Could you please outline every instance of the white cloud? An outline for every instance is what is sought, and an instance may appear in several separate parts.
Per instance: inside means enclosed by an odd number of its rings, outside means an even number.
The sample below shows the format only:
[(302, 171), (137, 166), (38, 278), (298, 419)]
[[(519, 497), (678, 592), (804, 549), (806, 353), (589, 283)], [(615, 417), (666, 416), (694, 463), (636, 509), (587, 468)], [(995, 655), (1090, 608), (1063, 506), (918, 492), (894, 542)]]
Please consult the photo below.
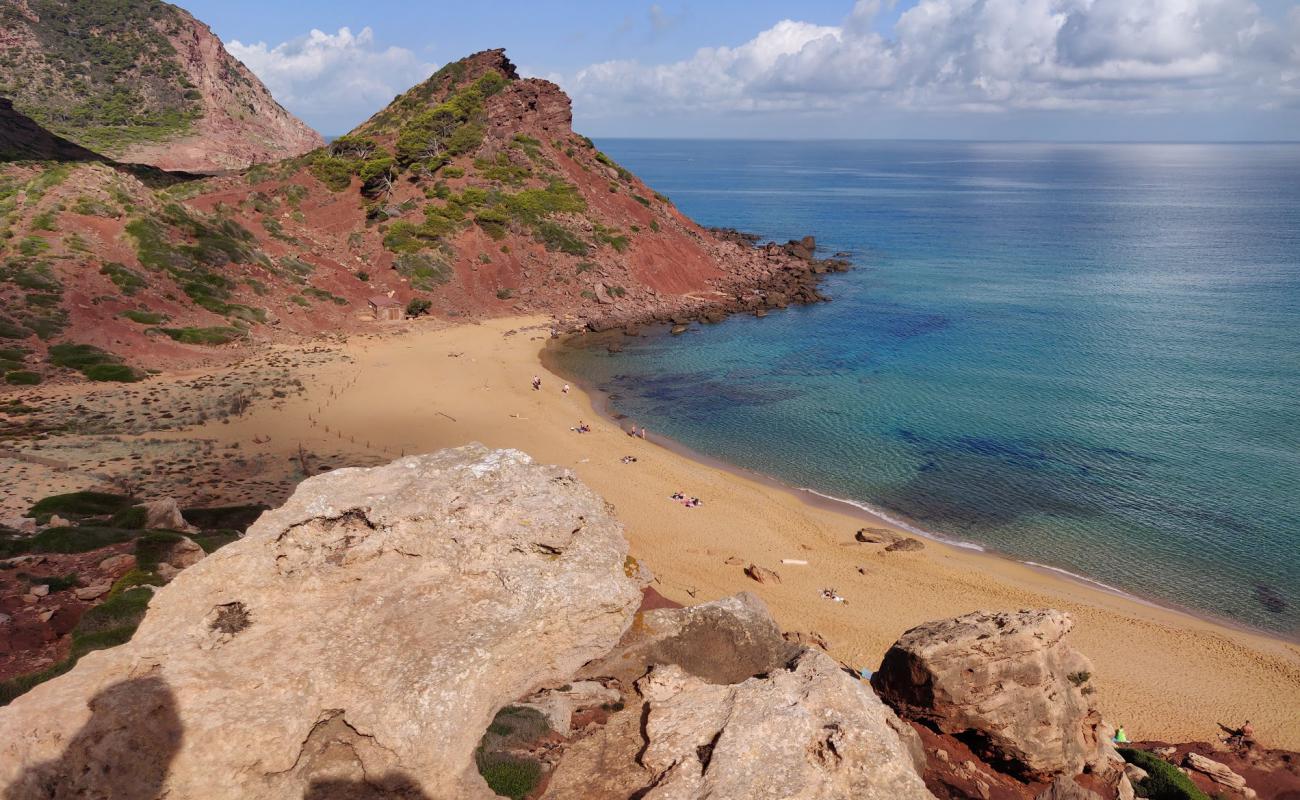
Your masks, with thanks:
[(876, 33), (879, 1), (859, 0), (842, 24), (832, 27), (785, 19), (739, 46), (703, 48), (684, 61), (651, 66), (626, 59), (590, 65), (562, 83), (573, 92), (580, 114), (590, 119), (673, 111), (790, 111), (894, 109), (1006, 111), (1036, 109), (1071, 110), (1207, 111), (1234, 107), (1255, 110), (1294, 104), (1300, 92), (1300, 5), (1275, 23), (1248, 0), (923, 0), (900, 15), (889, 37)]
[(411, 51), (400, 47), (379, 48), (369, 26), (354, 34), (346, 26), (333, 35), (313, 28), (308, 35), (270, 47), (264, 42), (246, 44), (236, 40), (227, 43), (227, 49), (262, 80), (281, 104), (325, 134), (336, 134), (346, 132), (410, 87), (428, 77), (435, 68)]

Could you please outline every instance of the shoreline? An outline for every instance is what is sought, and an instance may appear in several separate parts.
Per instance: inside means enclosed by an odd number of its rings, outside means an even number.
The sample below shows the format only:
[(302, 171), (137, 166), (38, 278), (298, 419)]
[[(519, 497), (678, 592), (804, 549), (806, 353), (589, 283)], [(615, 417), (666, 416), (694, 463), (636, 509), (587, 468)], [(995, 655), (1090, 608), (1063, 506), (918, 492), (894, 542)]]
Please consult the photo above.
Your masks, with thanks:
[[(790, 484), (775, 476), (737, 465), (718, 457), (702, 453), (671, 437), (655, 434), (648, 440), (683, 458), (751, 480), (763, 483), (784, 492), (811, 506), (825, 508), (912, 535), (934, 543), (986, 556), (1034, 570), (1052, 578), (1106, 593), (1168, 613), (1293, 645), (1300, 645), (1300, 632), (1291, 635), (1258, 627), (1237, 619), (1217, 615), (1160, 598), (1135, 593), (1062, 567), (1017, 557), (987, 545), (949, 537), (926, 529), (905, 517), (875, 508), (870, 503), (830, 495), (813, 488)], [(593, 335), (588, 333), (571, 333), (548, 343), (538, 355), (543, 368), (559, 379), (569, 383), (588, 396), (595, 411), (610, 422), (620, 426), (628, 417), (616, 409), (610, 395), (582, 378), (561, 369), (553, 353), (578, 339)]]
[[(236, 368), (244, 380), (301, 381), (302, 392), (257, 400), (243, 415), (112, 440), (91, 437), (82, 448), (100, 461), (110, 446), (127, 453), (150, 440), (212, 442), (197, 458), (205, 467), (171, 467), (161, 475), (183, 503), (206, 491), (219, 491), (211, 506), (252, 498), (278, 506), (301, 478), (294, 463), (301, 447), (312, 457), (312, 470), (386, 463), (400, 455), (480, 442), (490, 447), (520, 449), (538, 462), (563, 466), (612, 504), (634, 557), (655, 575), (654, 588), (670, 600), (691, 605), (746, 591), (761, 597), (783, 631), (823, 636), (832, 658), (873, 670), (899, 635), (918, 624), (986, 609), (1059, 608), (1076, 621), (1070, 642), (1093, 662), (1098, 705), (1105, 717), (1144, 739), (1171, 741), (1213, 740), (1218, 723), (1252, 719), (1264, 744), (1300, 751), (1300, 645), (1166, 609), (989, 553), (928, 540), (919, 552), (883, 552), (883, 546), (853, 541), (867, 512), (678, 451), (654, 433), (649, 441), (632, 439), (600, 411), (600, 396), (577, 385), (562, 395), (563, 378), (543, 364), (552, 329), (550, 317), (532, 316), (453, 323), (426, 321), (276, 352), (270, 359)], [(49, 473), (6, 466), (17, 491), (98, 488), (84, 473)], [(188, 403), (192, 384), (167, 373), (134, 386)], [(779, 571), (781, 582), (760, 584), (745, 575), (748, 563)], [(111, 397), (91, 405), (130, 405), (129, 387), (95, 387)], [(668, 497), (678, 489), (705, 500), (700, 508), (685, 508)], [(231, 367), (208, 372), (221, 387), (230, 385)], [(216, 455), (243, 465), (214, 474)], [(832, 603), (822, 597), (823, 589), (833, 588), (846, 602)], [(871, 517), (876, 526), (911, 534), (897, 525)], [(531, 390), (530, 375), (542, 376), (542, 391)], [(591, 433), (572, 432), (579, 419), (588, 422)]]

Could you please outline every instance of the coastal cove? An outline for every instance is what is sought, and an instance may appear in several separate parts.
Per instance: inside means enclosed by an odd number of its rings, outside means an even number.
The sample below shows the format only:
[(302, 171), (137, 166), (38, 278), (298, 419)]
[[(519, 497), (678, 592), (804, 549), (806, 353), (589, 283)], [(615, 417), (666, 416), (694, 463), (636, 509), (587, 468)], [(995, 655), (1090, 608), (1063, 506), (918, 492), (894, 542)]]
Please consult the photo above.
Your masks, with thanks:
[(611, 355), (600, 342), (556, 355), (558, 367), (613, 398), (613, 408), (708, 456), (901, 519), (933, 534), (1072, 573), (1134, 594), (1293, 638), (1300, 629), (1300, 463), (1300, 405), (1291, 387), (1300, 383), (1300, 258), (1300, 205), (1278, 201), (1300, 185), (1300, 146), (1072, 145), (927, 142), (729, 142), (612, 140), (602, 144), (670, 194), (684, 211), (708, 225), (734, 226), (781, 242), (795, 231), (815, 231), (822, 255), (847, 250), (856, 266), (847, 274), (830, 276), (821, 288), (834, 302), (696, 327), (681, 337), (623, 337)]
[[(856, 543), (853, 534), (865, 524), (862, 512), (817, 503), (772, 483), (689, 458), (661, 445), (652, 427), (651, 440), (632, 439), (597, 411), (598, 400), (577, 386), (562, 394), (563, 377), (544, 369), (540, 356), (551, 341), (551, 322), (543, 316), (447, 325), (430, 321), (385, 333), (349, 336), (346, 343), (319, 341), (307, 347), (275, 346), (239, 369), (252, 380), (288, 371), (285, 379), (301, 381), (304, 391), (273, 403), (255, 402), (242, 416), (138, 436), (121, 436), (120, 446), (145, 454), (147, 467), (167, 442), (202, 444), (211, 454), (238, 453), (239, 467), (218, 472), (216, 462), (190, 473), (194, 484), (168, 481), (179, 501), (223, 505), (256, 501), (278, 506), (298, 482), (298, 454), (306, 452), (313, 470), (385, 463), (404, 454), (431, 452), (472, 442), (521, 450), (539, 462), (565, 466), (612, 505), (637, 560), (656, 575), (655, 589), (676, 602), (697, 603), (751, 590), (767, 603), (782, 630), (822, 636), (835, 659), (872, 670), (899, 635), (918, 624), (983, 609), (1060, 608), (1075, 618), (1074, 643), (1094, 663), (1098, 705), (1106, 717), (1124, 723), (1132, 736), (1170, 741), (1210, 739), (1220, 723), (1248, 715), (1267, 746), (1300, 747), (1300, 723), (1290, 711), (1300, 705), (1300, 645), (1205, 620), (1105, 591), (996, 556), (929, 541), (920, 552), (884, 552), (881, 545)], [(16, 507), (31, 503), (31, 490), (58, 491), (84, 485), (87, 468), (41, 473), (35, 465), (15, 462), (0, 477), (25, 490), (11, 498)], [(42, 403), (70, 401), (92, 413), (118, 413), (132, 402), (121, 389), (80, 385), (38, 389)], [(155, 391), (232, 373), (227, 367), (154, 377), (146, 385)], [(780, 573), (780, 584), (757, 584), (744, 573), (751, 563)], [(704, 500), (700, 508), (686, 509), (669, 497), (677, 490)], [(820, 596), (829, 587), (848, 602), (834, 603)], [(532, 374), (543, 378), (540, 392), (529, 386)], [(571, 431), (582, 420), (592, 432)]]

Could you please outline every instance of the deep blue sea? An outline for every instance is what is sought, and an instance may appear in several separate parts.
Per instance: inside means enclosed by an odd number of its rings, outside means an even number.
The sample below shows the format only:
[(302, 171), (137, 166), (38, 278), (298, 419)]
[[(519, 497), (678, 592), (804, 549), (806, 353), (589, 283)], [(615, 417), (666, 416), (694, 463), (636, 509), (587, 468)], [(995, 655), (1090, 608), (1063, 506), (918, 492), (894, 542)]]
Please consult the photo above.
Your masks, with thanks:
[(778, 241), (814, 233), (824, 254), (847, 250), (856, 267), (824, 285), (834, 302), (696, 328), (685, 336), (629, 339), (622, 354), (576, 349), (563, 356), (564, 368), (612, 395), (614, 408), (702, 453), (823, 493), (869, 505), (935, 534), (1092, 578), (1120, 589), (1292, 636), (1300, 632), (1300, 145), (1227, 145), (603, 140), (601, 147), (704, 225), (734, 226)]

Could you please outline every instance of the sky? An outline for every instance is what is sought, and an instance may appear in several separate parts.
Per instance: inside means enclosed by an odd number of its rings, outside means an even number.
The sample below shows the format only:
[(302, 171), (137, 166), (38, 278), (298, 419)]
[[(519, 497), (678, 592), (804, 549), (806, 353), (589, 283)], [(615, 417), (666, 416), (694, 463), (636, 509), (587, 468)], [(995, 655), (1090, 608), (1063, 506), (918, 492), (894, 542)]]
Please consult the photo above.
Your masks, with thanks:
[(180, 0), (180, 4), (209, 25), (288, 109), (325, 135), (343, 134), (443, 64), (482, 49), (504, 46), (522, 75), (556, 81), (574, 100), (574, 130), (595, 137), (723, 138), (859, 138), (1129, 141), (1300, 140), (1300, 0), (712, 0), (569, 2), (534, 0), (400, 2), (396, 0)]

